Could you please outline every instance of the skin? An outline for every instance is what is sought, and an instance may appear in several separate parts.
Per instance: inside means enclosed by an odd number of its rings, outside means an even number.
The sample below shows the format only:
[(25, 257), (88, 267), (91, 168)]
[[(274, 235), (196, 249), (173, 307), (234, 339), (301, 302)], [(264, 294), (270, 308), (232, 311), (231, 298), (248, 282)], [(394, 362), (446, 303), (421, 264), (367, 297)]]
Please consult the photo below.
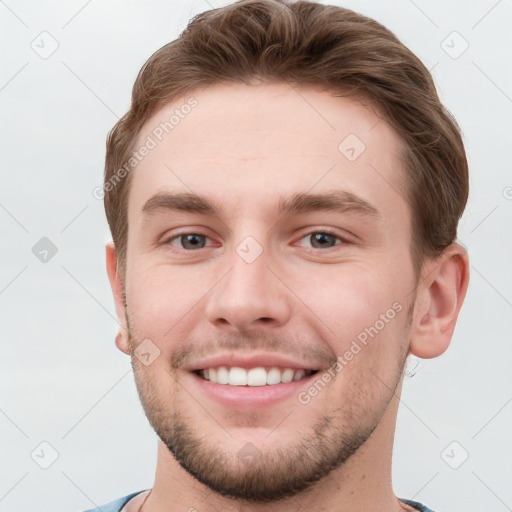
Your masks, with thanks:
[[(128, 243), (125, 275), (119, 273), (113, 243), (107, 244), (107, 268), (121, 327), (116, 343), (120, 350), (131, 355), (138, 390), (148, 418), (160, 437), (156, 477), (152, 491), (130, 501), (126, 510), (137, 510), (145, 497), (144, 512), (176, 510), (271, 511), (321, 510), (325, 511), (412, 510), (395, 497), (391, 482), (391, 455), (406, 355), (428, 358), (440, 355), (448, 348), (468, 284), (469, 266), (466, 250), (454, 243), (440, 257), (427, 261), (420, 277), (414, 273), (410, 250), (411, 230), (405, 171), (401, 166), (402, 142), (392, 128), (369, 106), (310, 87), (291, 87), (287, 84), (258, 84), (250, 85), (216, 85), (170, 102), (148, 121), (139, 135), (139, 144), (192, 95), (199, 103), (133, 171), (128, 202)], [(321, 370), (319, 375), (348, 350), (356, 337), (397, 303), (403, 308), (307, 405), (299, 402), (296, 395), (265, 407), (227, 407), (206, 396), (185, 366), (201, 357), (219, 352), (242, 354), (279, 353)], [(380, 218), (355, 212), (318, 211), (280, 216), (276, 210), (277, 200), (300, 192), (325, 193), (335, 190), (350, 192), (374, 206)], [(160, 209), (144, 215), (143, 206), (156, 193), (192, 192), (221, 206), (217, 215)], [(348, 134), (355, 134), (367, 147), (355, 161), (349, 161), (337, 148)], [(133, 354), (136, 347), (146, 338), (159, 348), (161, 354), (147, 367)], [(235, 250), (248, 235), (254, 238), (262, 249), (260, 257), (248, 264)], [(237, 454), (249, 442), (257, 448), (258, 459), (247, 465)], [(203, 234), (204, 247), (195, 249), (177, 234)], [(336, 231), (321, 247), (313, 235), (327, 229)], [(181, 465), (167, 448), (178, 453)]]

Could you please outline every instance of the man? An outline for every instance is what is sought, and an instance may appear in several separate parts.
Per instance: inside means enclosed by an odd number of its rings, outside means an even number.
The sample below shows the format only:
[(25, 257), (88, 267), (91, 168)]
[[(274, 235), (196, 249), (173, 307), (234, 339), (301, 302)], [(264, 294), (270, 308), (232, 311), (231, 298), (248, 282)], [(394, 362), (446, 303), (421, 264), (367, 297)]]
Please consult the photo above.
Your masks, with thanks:
[(454, 241), (468, 193), (467, 161), (457, 124), (440, 103), (431, 76), (419, 60), (383, 26), (350, 10), (308, 2), (244, 1), (196, 16), (179, 39), (158, 50), (144, 65), (134, 85), (131, 109), (108, 134), (104, 202), (114, 241), (107, 246), (107, 268), (121, 327), (115, 344), (130, 355), (139, 395), (147, 416), (160, 439), (154, 486), (101, 507), (102, 512), (239, 511), (368, 511), (431, 510), (423, 504), (394, 496), (391, 481), (391, 459), (395, 424), (407, 355), (434, 358), (447, 350), (468, 285), (468, 259), (464, 249)]

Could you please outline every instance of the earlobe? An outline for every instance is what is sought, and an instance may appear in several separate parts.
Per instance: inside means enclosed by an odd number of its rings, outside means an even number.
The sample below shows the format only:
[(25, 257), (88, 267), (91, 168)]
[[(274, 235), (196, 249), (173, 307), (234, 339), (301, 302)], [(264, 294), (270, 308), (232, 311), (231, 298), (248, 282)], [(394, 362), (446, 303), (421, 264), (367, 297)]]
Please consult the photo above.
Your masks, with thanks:
[(449, 345), (455, 328), (457, 318), (467, 290), (469, 279), (469, 262), (466, 250), (458, 244), (452, 244), (443, 251), (442, 255), (426, 266), (425, 276), (417, 292), (417, 312), (409, 347), (411, 353), (420, 358), (434, 358), (445, 352)]
[(126, 354), (129, 355), (131, 354), (128, 339), (128, 335), (126, 329), (123, 328), (125, 327), (120, 326), (120, 330), (116, 336), (115, 343), (119, 350), (120, 350)]
[(126, 323), (125, 295), (124, 284), (118, 271), (117, 256), (113, 241), (106, 244), (106, 266), (115, 304), (116, 311), (120, 327), (115, 342), (117, 347), (123, 352), (130, 355), (130, 346), (128, 336), (128, 327)]

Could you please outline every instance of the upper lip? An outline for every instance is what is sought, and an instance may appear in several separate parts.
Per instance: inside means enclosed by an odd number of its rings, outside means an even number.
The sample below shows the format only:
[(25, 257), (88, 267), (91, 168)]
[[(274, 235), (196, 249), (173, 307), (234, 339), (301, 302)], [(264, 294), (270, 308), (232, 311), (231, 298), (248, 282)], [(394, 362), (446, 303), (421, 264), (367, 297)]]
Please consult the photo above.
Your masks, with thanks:
[(258, 367), (273, 367), (297, 369), (312, 370), (318, 369), (318, 366), (307, 364), (293, 359), (284, 355), (259, 353), (261, 354), (244, 354), (229, 352), (231, 353), (221, 353), (205, 358), (197, 360), (183, 367), (183, 369), (191, 372), (204, 369), (222, 366), (231, 367), (239, 367), (248, 369)]

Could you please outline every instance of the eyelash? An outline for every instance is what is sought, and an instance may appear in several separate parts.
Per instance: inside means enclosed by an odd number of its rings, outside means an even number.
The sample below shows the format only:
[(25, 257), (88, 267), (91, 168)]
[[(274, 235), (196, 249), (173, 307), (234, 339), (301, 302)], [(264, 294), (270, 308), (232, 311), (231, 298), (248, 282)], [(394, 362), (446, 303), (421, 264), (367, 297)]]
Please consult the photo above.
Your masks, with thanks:
[[(347, 244), (351, 243), (346, 239), (342, 237), (334, 230), (327, 228), (323, 228), (323, 229), (311, 231), (306, 233), (301, 236), (299, 240), (303, 239), (314, 234), (324, 234), (333, 236), (341, 242), (340, 244), (336, 244), (333, 246), (326, 249), (311, 247), (309, 249), (316, 250), (325, 251), (328, 249), (333, 249), (338, 246)], [(199, 232), (184, 232), (175, 235), (170, 238), (166, 239), (164, 242), (165, 245), (170, 245), (175, 240), (188, 235), (195, 235), (207, 238), (209, 238), (208, 236)], [(176, 248), (183, 250), (187, 252), (194, 252), (200, 249), (194, 249)], [(206, 247), (201, 247), (201, 249)]]

